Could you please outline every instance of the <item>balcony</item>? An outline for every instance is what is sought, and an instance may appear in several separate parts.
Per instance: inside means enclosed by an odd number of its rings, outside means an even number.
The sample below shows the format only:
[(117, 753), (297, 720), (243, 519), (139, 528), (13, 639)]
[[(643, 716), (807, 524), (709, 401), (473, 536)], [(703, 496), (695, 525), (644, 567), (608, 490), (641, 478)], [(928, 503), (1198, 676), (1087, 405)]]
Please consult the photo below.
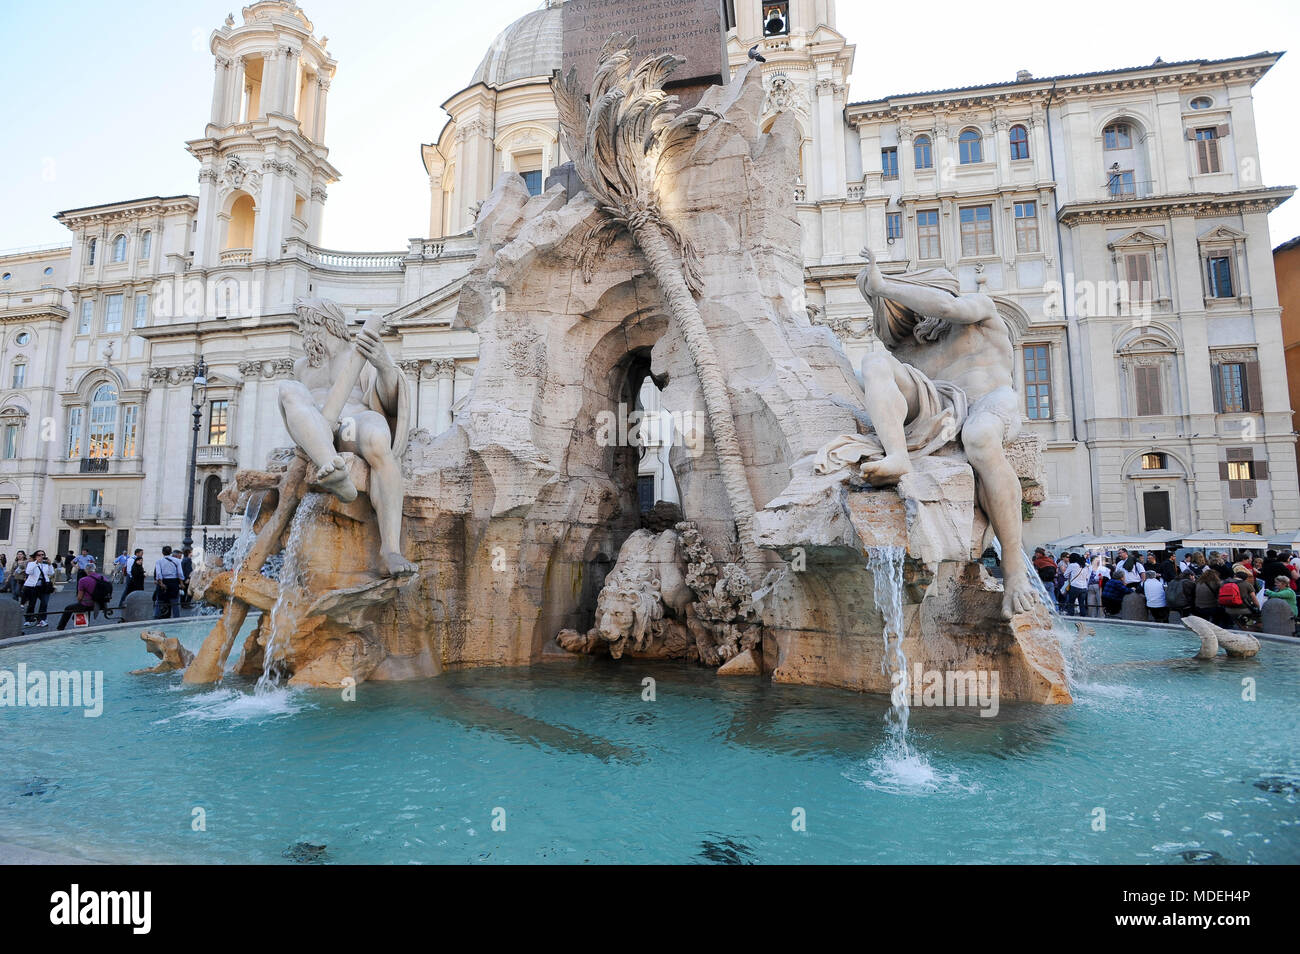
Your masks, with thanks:
[(237, 446), (225, 444), (207, 444), (198, 446), (196, 454), (196, 464), (200, 466), (233, 466), (237, 464)]
[(109, 473), (110, 459), (102, 456), (102, 458), (81, 458), (79, 464), (79, 473), (85, 474), (98, 473)]
[(112, 520), (113, 512), (111, 508), (104, 506), (63, 504), (60, 509), (60, 518), (71, 524), (101, 524)]
[(220, 265), (238, 265), (252, 263), (252, 248), (233, 248), (225, 250), (220, 253)]
[(76, 478), (85, 475), (97, 475), (109, 477), (138, 477), (143, 475), (143, 462), (141, 456), (126, 457), (66, 458), (49, 461), (49, 476), (56, 478)]
[(1104, 188), (1103, 198), (1118, 200), (1141, 198), (1147, 198), (1154, 194), (1154, 188), (1155, 184), (1153, 180), (1142, 180), (1136, 181), (1111, 178)]

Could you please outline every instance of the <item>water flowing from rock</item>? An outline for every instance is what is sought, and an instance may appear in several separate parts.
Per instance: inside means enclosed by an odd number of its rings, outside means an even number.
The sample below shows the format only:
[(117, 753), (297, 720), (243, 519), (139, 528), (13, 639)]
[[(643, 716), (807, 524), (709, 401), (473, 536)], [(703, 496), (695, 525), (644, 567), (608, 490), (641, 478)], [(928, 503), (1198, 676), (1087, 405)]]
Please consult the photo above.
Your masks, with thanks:
[(239, 578), (248, 554), (252, 547), (256, 536), (255, 526), (265, 495), (260, 493), (254, 495), (247, 503), (242, 518), (240, 531), (230, 548), (223, 557), (223, 565), (231, 569), (231, 583), (223, 616), (227, 632), (227, 640), (233, 640), (234, 634), (229, 632), (232, 607), (238, 587)]
[(278, 596), (270, 615), (270, 627), (263, 652), (263, 671), (256, 685), (256, 691), (260, 693), (278, 688), (283, 672), (276, 659), (277, 652), (286, 646), (299, 617), (299, 603), (307, 594), (305, 582), (302, 578), (303, 562), (302, 544), (305, 532), (324, 512), (322, 495), (310, 494), (303, 498), (291, 522), (283, 554), (283, 562), (278, 575)]
[(903, 645), (904, 632), (903, 603), (903, 575), (904, 549), (899, 546), (868, 549), (868, 563), (874, 582), (874, 599), (882, 618), (882, 634), (884, 642), (884, 654), (882, 658), (882, 672), (889, 677), (891, 688), (891, 704), (886, 716), (886, 724), (891, 746), (897, 754), (904, 757), (910, 754), (907, 741), (909, 713), (909, 695), (908, 664)]

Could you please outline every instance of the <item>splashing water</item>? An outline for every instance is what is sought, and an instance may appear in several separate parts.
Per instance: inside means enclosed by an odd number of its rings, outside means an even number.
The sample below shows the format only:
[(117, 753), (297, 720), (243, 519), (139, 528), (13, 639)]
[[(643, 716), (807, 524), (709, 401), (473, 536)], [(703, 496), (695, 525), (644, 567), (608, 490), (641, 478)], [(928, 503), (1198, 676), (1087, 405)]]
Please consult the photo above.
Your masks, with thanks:
[(283, 561), (278, 578), (279, 588), (277, 600), (270, 614), (270, 632), (264, 648), (264, 667), (255, 689), (258, 694), (277, 689), (283, 674), (282, 666), (278, 665), (277, 655), (287, 644), (292, 630), (298, 620), (298, 609), (296, 601), (305, 595), (305, 582), (302, 577), (303, 538), (306, 530), (323, 512), (323, 495), (310, 494), (303, 498), (291, 522), (283, 554)]
[[(243, 566), (256, 538), (255, 525), (258, 518), (265, 495), (257, 494), (246, 506), (242, 519), (240, 532), (232, 545), (223, 558), (223, 563), (232, 569), (230, 590), (223, 615), (227, 641), (233, 640), (235, 634), (230, 632), (230, 626), (233, 604)], [(256, 501), (255, 508), (252, 500)]]

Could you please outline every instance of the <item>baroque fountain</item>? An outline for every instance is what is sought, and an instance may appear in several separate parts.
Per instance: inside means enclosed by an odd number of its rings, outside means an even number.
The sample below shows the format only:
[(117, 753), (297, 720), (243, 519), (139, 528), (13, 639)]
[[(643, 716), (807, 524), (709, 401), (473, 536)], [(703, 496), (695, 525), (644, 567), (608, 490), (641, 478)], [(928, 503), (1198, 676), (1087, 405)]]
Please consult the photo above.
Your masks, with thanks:
[[(685, 110), (662, 87), (679, 60), (670, 54), (635, 60), (635, 39), (616, 34), (602, 50), (588, 99), (572, 71), (554, 81), (565, 149), (574, 162), (533, 197), (516, 175), (503, 175), (477, 215), (478, 257), (461, 293), (457, 321), (478, 334), (481, 360), (456, 423), (439, 435), (408, 431), (406, 383), (385, 349), (381, 317), (352, 335), (341, 311), (327, 300), (300, 300), (297, 311), (305, 352), (279, 399), (295, 448), (261, 469), (239, 471), (222, 500), (245, 521), (241, 545), (201, 580), (204, 597), (223, 612), (183, 676), (191, 685), (221, 681), (250, 608), (261, 612), (232, 665), (239, 674), (308, 687), (419, 679), (454, 669), (529, 665), (576, 654), (675, 659), (777, 682), (887, 692), (912, 678), (907, 667), (997, 673), (1001, 701), (1064, 703), (1071, 699), (1050, 613), (1030, 582), (1020, 541), (1021, 500), (1043, 494), (1039, 448), (1017, 433), (1020, 403), (1012, 387), (1010, 338), (992, 298), (962, 291), (947, 272), (883, 274), (869, 253), (858, 284), (871, 307), (876, 343), (856, 375), (829, 329), (810, 322), (802, 297), (800, 230), (789, 188), (797, 163), (797, 135), (787, 116), (760, 131), (761, 81), (756, 62)], [(633, 399), (648, 374), (681, 421), (698, 421), (698, 438), (671, 448), (681, 508), (647, 526), (634, 495), (635, 452), (610, 437), (602, 418)], [(1002, 548), (1005, 580), (992, 580), (978, 559), (995, 535)]]

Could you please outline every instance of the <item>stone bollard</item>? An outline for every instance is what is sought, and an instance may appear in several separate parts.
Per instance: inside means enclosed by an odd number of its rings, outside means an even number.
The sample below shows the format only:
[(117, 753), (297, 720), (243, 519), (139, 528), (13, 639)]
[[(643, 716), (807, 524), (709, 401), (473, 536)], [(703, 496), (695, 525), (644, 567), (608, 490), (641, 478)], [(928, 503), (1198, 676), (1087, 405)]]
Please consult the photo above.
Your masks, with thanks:
[(1261, 631), (1269, 634), (1291, 636), (1295, 634), (1295, 621), (1291, 614), (1289, 604), (1281, 599), (1269, 599), (1261, 610)]
[(23, 634), (24, 611), (22, 605), (5, 595), (0, 595), (0, 640), (16, 637)]
[(1120, 618), (1125, 620), (1142, 621), (1149, 621), (1145, 597), (1140, 593), (1130, 593), (1123, 598), (1121, 609)]
[(147, 591), (139, 590), (127, 595), (121, 610), (121, 622), (136, 622), (152, 620), (154, 612), (154, 604), (151, 596)]

